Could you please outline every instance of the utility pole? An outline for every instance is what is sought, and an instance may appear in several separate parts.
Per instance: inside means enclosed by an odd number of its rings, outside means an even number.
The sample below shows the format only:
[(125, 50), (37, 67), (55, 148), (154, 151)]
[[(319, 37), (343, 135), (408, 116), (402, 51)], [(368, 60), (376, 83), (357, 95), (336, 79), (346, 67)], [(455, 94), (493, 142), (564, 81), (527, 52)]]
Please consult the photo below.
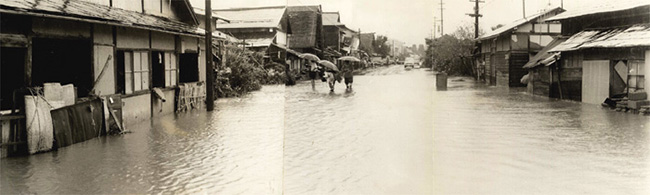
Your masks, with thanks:
[(440, 10), (441, 14), (440, 12), (441, 17), (440, 22), (441, 23), (440, 26), (441, 36), (444, 35), (444, 25), (443, 20), (444, 16), (443, 11), (443, 0), (440, 0)]
[(561, 0), (561, 7), (563, 10), (563, 0)]
[(206, 105), (207, 111), (214, 111), (214, 70), (212, 60), (212, 35), (211, 22), (212, 17), (211, 0), (205, 0), (205, 14), (206, 12), (205, 21), (205, 34), (206, 68)]
[(477, 38), (478, 38), (479, 34), (479, 17), (483, 17), (482, 16), (479, 12), (479, 3), (484, 3), (484, 1), (476, 0), (470, 0), (470, 2), (475, 2), (474, 13), (472, 14), (466, 14), (468, 15), (475, 18), (475, 30), (474, 37)]

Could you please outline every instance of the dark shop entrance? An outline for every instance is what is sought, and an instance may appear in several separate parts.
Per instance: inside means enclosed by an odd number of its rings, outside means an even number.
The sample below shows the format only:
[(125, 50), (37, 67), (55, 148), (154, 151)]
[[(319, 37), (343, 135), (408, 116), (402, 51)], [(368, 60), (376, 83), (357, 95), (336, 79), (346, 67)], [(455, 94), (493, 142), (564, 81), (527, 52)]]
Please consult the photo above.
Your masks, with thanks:
[(32, 63), (32, 86), (43, 86), (44, 83), (53, 82), (61, 83), (61, 85), (72, 84), (77, 88), (77, 97), (83, 97), (87, 96), (92, 88), (93, 80), (92, 67), (92, 50), (90, 40), (68, 39), (33, 38)]

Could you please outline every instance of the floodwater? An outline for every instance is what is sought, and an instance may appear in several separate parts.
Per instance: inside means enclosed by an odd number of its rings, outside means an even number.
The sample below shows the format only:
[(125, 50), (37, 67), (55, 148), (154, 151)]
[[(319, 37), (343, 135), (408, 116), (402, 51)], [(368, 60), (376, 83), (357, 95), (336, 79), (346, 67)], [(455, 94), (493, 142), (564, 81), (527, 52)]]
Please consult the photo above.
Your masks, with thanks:
[(138, 193), (283, 194), (582, 194), (650, 194), (650, 117), (616, 112), (593, 105), (530, 96), (519, 90), (510, 90), (476, 84), (469, 78), (450, 78), (448, 91), (435, 91), (434, 74), (425, 70), (404, 70), (400, 65), (378, 69), (364, 76), (355, 77), (354, 90), (348, 93), (340, 83), (334, 93), (329, 93), (326, 83), (317, 82), (316, 91), (312, 91), (310, 82), (301, 82), (294, 86), (266, 86), (260, 91), (241, 98), (220, 99), (217, 104), (217, 111), (209, 113), (199, 111), (163, 117), (150, 122), (127, 126), (134, 133), (98, 138), (47, 153), (2, 159), (0, 169), (0, 194), (27, 193)]

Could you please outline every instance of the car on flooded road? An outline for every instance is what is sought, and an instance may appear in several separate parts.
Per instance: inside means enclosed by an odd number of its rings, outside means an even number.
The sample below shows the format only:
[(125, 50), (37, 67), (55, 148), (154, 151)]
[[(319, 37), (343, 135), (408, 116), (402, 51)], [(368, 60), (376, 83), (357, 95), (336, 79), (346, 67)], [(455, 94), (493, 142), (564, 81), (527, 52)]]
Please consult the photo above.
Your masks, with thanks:
[(411, 58), (407, 58), (404, 63), (404, 68), (407, 69), (412, 69), (416, 67), (416, 65), (419, 66), (415, 60)]

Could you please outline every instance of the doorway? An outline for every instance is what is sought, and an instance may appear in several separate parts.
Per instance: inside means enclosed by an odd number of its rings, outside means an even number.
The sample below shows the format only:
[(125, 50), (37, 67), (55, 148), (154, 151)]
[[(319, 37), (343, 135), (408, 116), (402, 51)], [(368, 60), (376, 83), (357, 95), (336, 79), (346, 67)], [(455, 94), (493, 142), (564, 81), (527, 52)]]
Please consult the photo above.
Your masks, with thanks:
[(13, 92), (21, 87), (25, 86), (24, 77), (25, 73), (24, 69), (25, 65), (25, 60), (26, 48), (18, 48), (0, 47), (0, 83), (1, 87), (0, 98), (0, 110), (7, 110), (13, 108), (14, 103), (18, 103), (23, 102), (19, 100), (13, 101)]

